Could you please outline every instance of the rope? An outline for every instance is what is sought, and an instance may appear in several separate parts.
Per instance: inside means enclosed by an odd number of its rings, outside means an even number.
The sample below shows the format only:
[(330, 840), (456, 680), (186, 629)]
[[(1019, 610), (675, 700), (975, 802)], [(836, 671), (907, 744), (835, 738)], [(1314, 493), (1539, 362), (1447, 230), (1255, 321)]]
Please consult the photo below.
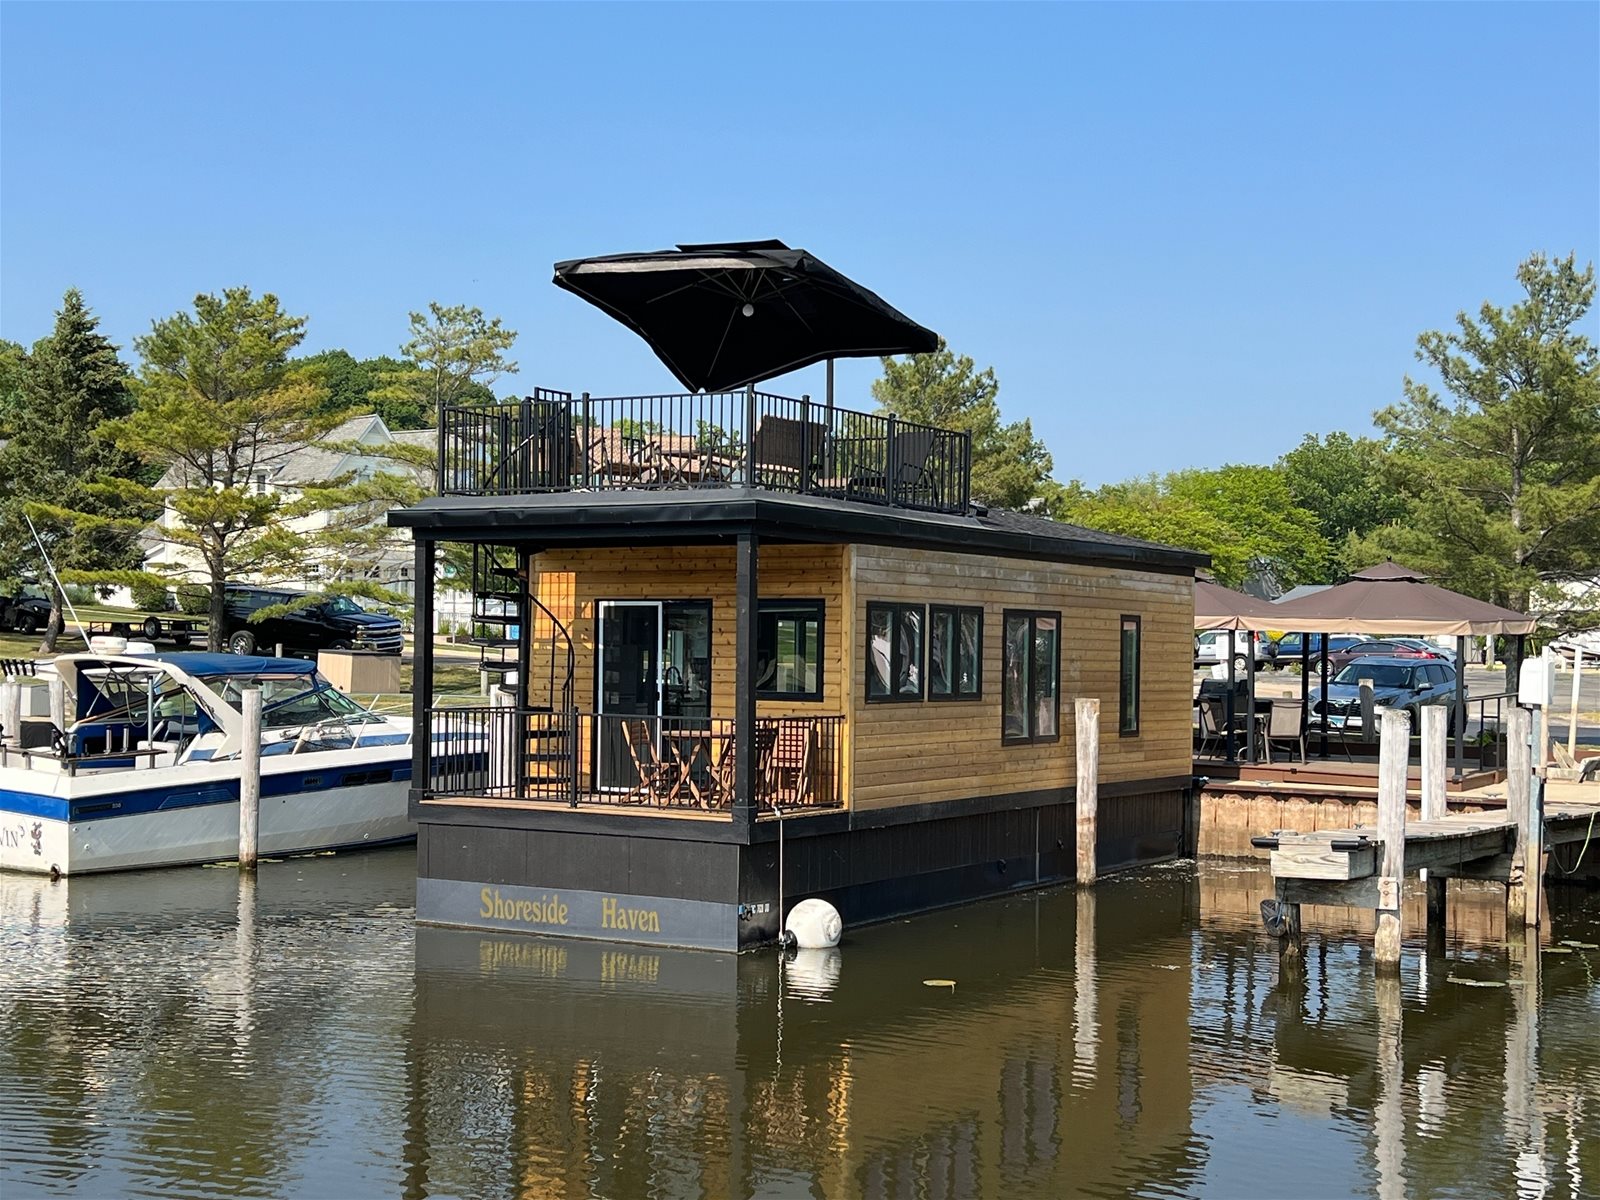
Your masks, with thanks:
[(1563, 874), (1570, 875), (1576, 872), (1582, 862), (1593, 835), (1596, 819), (1600, 814), (1600, 809), (1592, 813), (1584, 841), (1576, 860), (1570, 868), (1563, 867), (1560, 862), (1553, 846), (1550, 850), (1551, 860)]

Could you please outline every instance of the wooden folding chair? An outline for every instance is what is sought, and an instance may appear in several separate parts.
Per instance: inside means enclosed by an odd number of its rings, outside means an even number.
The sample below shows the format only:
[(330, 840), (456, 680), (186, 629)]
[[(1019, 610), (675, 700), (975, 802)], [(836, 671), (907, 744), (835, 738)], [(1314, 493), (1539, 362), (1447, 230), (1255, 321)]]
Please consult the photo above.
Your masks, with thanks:
[(664, 760), (658, 753), (649, 721), (641, 719), (630, 719), (623, 722), (624, 740), (640, 782), (626, 793), (626, 800), (652, 801), (663, 806), (671, 802), (681, 784), (680, 772), (677, 763)]
[(769, 806), (780, 803), (798, 808), (809, 792), (814, 740), (812, 723), (806, 719), (785, 718), (778, 721), (764, 776)]

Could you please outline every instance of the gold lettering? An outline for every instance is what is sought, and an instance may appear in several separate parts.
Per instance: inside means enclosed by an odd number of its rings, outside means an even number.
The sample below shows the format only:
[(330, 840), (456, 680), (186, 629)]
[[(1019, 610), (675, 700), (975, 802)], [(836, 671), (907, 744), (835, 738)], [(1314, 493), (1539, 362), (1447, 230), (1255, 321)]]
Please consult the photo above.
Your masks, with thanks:
[(616, 899), (606, 896), (602, 901), (601, 912), (601, 922), (602, 928), (619, 928), (618, 917), (618, 905)]
[(488, 886), (482, 889), (480, 897), (481, 904), (480, 917), (488, 918), (494, 915), (491, 900), (491, 890)]

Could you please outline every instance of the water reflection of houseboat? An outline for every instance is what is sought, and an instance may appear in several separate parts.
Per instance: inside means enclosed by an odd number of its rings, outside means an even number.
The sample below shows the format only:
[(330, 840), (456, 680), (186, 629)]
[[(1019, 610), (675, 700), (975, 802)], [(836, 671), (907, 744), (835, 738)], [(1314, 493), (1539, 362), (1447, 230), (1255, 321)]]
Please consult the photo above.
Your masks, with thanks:
[[(1093, 896), (1011, 900), (985, 907), (974, 921), (933, 917), (924, 937), (900, 925), (866, 933), (827, 969), (837, 983), (824, 993), (812, 971), (799, 993), (775, 956), (737, 956), (419, 927), (410, 1140), (427, 1174), (411, 1182), (423, 1191), (565, 1195), (706, 1194), (943, 1195), (1051, 1194), (1061, 1180), (1083, 1191), (1123, 1186), (1129, 1165), (1155, 1156), (1175, 1170), (1191, 1155), (1188, 988), (1167, 969), (1190, 953), (1181, 920), (1192, 904), (1189, 881), (1177, 878), (1141, 888), (1138, 909), (1097, 915)], [(489, 1129), (511, 1150), (495, 1159), (506, 1178), (485, 1179), (486, 1159), (452, 1152)], [(956, 992), (923, 986), (932, 962), (959, 976)]]

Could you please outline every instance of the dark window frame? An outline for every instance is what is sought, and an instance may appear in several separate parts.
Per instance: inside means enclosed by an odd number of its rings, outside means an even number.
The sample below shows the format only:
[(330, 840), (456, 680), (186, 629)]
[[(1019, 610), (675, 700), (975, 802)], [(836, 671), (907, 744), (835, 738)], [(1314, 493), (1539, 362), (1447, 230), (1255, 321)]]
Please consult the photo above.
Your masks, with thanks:
[[(984, 607), (971, 605), (930, 604), (928, 608), (925, 631), (927, 670), (926, 695), (929, 701), (941, 703), (977, 701), (983, 699), (983, 669)], [(963, 615), (976, 615), (978, 623), (974, 669), (975, 691), (941, 693), (934, 691), (933, 664), (933, 630), (939, 614), (949, 614), (952, 618), (952, 628), (957, 656), (956, 670), (953, 675), (959, 673), (960, 623)]]
[[(1063, 619), (1060, 610), (1006, 609), (1002, 612), (1001, 742), (1003, 746), (1038, 745), (1059, 742), (1061, 738), (1061, 660), (1063, 649)], [(1007, 735), (1005, 731), (1007, 694), (1006, 681), (1010, 646), (1007, 632), (1012, 619), (1028, 620), (1028, 656), (1032, 664), (1038, 634), (1037, 621), (1042, 618), (1056, 621), (1055, 634), (1054, 683), (1055, 729), (1052, 734), (1040, 735), (1034, 729), (1037, 693), (1032, 688), (1032, 674), (1030, 666), (1028, 695), (1024, 697), (1024, 716), (1028, 732), (1023, 735)]]
[[(1142, 698), (1142, 616), (1135, 614), (1122, 614), (1119, 623), (1119, 737), (1137, 737), (1140, 733)], [(1130, 623), (1133, 629), (1135, 658), (1132, 685), (1131, 724), (1129, 718), (1126, 652), (1127, 648), (1126, 637)]]
[(786, 692), (756, 689), (756, 698), (760, 700), (790, 702), (820, 702), (824, 699), (825, 684), (826, 604), (824, 599), (816, 597), (793, 598), (770, 597), (758, 599), (757, 610), (757, 641), (759, 662), (760, 624), (763, 611), (769, 609), (814, 609), (817, 618), (816, 659), (817, 668), (816, 675), (817, 685), (815, 691), (799, 692)]
[[(926, 667), (928, 634), (927, 605), (884, 601), (869, 601), (866, 606), (865, 636), (863, 665), (865, 701), (870, 704), (920, 703), (927, 699)], [(899, 616), (910, 612), (918, 613), (921, 619), (919, 634), (917, 673), (918, 690), (916, 694), (904, 694), (894, 689), (900, 673), (898, 669), (904, 660), (900, 656)], [(871, 664), (873, 615), (884, 610), (890, 613), (890, 636), (889, 693), (875, 696), (872, 691), (873, 674)]]

